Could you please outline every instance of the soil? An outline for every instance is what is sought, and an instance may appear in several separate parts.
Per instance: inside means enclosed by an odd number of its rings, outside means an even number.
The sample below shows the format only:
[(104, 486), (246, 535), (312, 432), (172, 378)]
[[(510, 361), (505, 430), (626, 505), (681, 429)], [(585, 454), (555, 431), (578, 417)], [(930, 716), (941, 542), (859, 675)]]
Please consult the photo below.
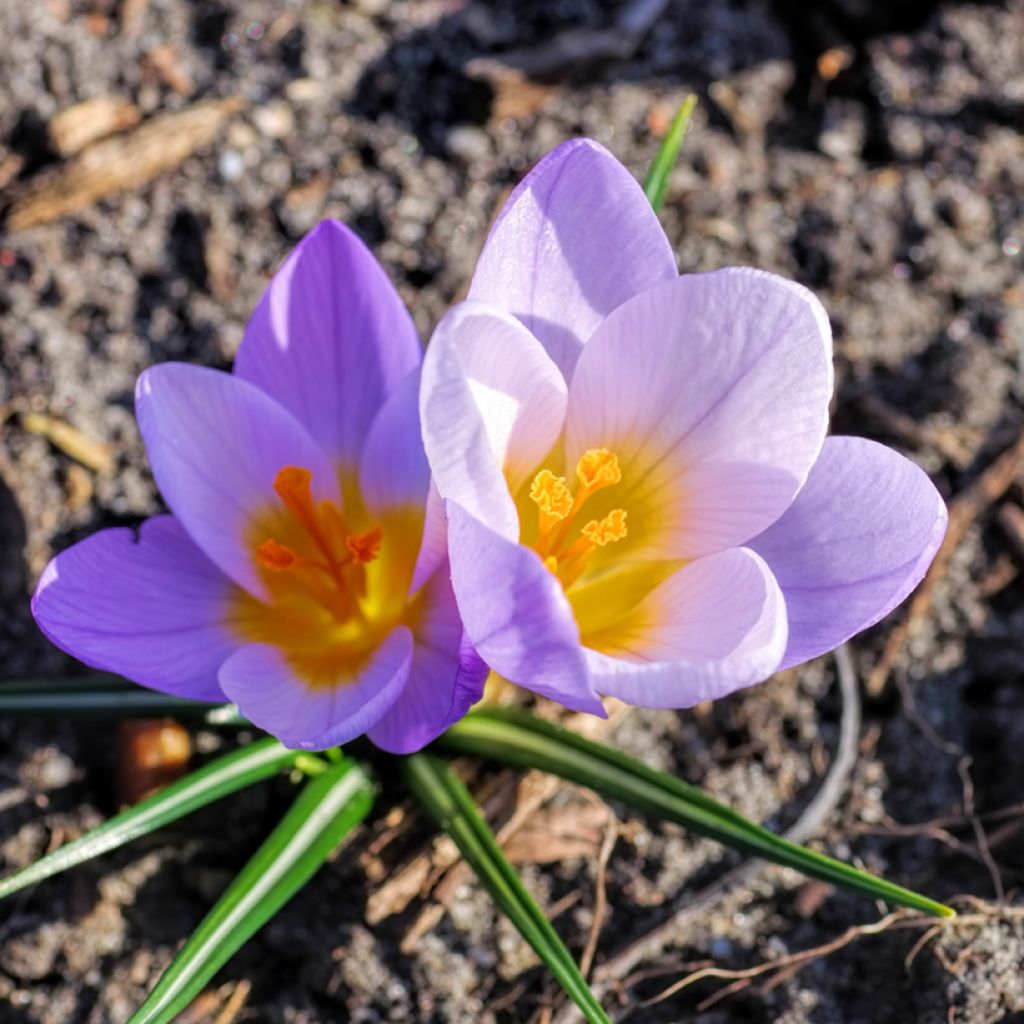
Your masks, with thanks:
[[(308, 228), (327, 215), (349, 222), (373, 248), (407, 300), (424, 337), (465, 287), (492, 215), (509, 187), (550, 147), (580, 133), (598, 139), (643, 177), (672, 113), (691, 89), (701, 104), (662, 216), (683, 271), (752, 263), (813, 287), (828, 307), (836, 337), (835, 431), (879, 438), (917, 460), (952, 498), (1017, 437), (1024, 424), (1024, 2), (871, 4), (863, 0), (738, 0), (599, 3), (595, 0), (10, 0), (0, 6), (0, 171), (4, 206), (63, 165), (46, 130), (55, 113), (94, 96), (124, 97), (147, 118), (214, 97), (242, 96), (246, 104), (208, 146), (151, 181), (41, 226), (0, 234), (0, 678), (31, 678), (80, 672), (35, 631), (26, 600), (50, 554), (106, 524), (136, 522), (160, 508), (132, 416), (132, 384), (143, 367), (171, 358), (229, 367), (247, 317), (273, 269)], [(971, 894), (988, 908), (915, 949), (923, 928), (865, 936), (768, 984), (766, 976), (706, 1007), (726, 981), (705, 980), (656, 1005), (641, 1004), (703, 963), (741, 969), (828, 942), (882, 913), (866, 901), (768, 868), (699, 907), (662, 951), (616, 980), (606, 999), (617, 1022), (870, 1024), (1024, 1022), (1024, 924), (1008, 908), (1024, 872), (1024, 550), (1005, 509), (1024, 500), (1021, 480), (970, 527), (897, 661), (893, 685), (865, 704), (860, 755), (842, 800), (817, 838), (821, 847), (942, 899)], [(380, 885), (365, 869), (397, 798), (384, 794), (379, 815), (227, 968), (185, 1021), (509, 1023), (550, 1020), (561, 998), (532, 955), (472, 882), (460, 887), (450, 913), (406, 955), (398, 946), (421, 904), (369, 926), (365, 902)], [(0, 908), (0, 1023), (101, 1024), (125, 1021), (177, 947), (287, 806), (292, 784), (283, 778), (19, 896)], [(614, 741), (777, 828), (787, 827), (815, 793), (834, 753), (841, 710), (829, 658), (695, 713), (633, 712)], [(115, 725), (107, 721), (0, 720), (0, 871), (16, 869), (117, 810)], [(608, 912), (599, 936), (597, 969), (736, 862), (718, 847), (614, 806), (621, 828), (607, 870)], [(583, 951), (593, 917), (599, 857), (589, 852), (522, 869), (575, 953)], [(94, 473), (26, 425), (29, 412), (51, 414), (113, 452), (114, 468)], [(856, 640), (853, 656), (866, 677), (901, 613)], [(421, 821), (380, 855), (388, 871), (431, 841)], [(552, 804), (569, 821), (592, 807), (584, 793), (564, 786)], [(193, 729), (198, 758), (246, 738)], [(245, 984), (234, 1016), (220, 1017), (222, 997)]]

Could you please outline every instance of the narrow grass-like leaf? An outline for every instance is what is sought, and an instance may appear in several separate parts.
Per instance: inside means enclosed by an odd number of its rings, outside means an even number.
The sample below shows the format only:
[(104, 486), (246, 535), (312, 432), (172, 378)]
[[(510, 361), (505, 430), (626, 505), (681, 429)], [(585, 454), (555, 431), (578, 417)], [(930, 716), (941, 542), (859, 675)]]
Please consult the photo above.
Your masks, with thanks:
[(952, 909), (929, 898), (780, 837), (706, 795), (702, 791), (670, 775), (655, 770), (618, 751), (586, 739), (521, 710), (496, 708), (474, 712), (452, 727), (437, 742), (447, 750), (555, 774), (647, 812), (653, 816), (668, 820), (736, 848), (799, 871), (806, 875), (860, 892), (870, 897), (942, 917), (956, 916)]
[(410, 789), (439, 825), (454, 841), (462, 854), (504, 912), (539, 956), (591, 1024), (609, 1024), (609, 1019), (588, 986), (571, 955), (540, 908), (523, 885), (476, 806), (469, 792), (443, 760), (420, 752), (404, 759), (403, 770)]
[(200, 702), (151, 691), (115, 675), (99, 674), (82, 677), (5, 681), (0, 684), (0, 716), (25, 715), (96, 716), (119, 717), (149, 717), (172, 716), (182, 718), (198, 718), (212, 725), (228, 725), (245, 724), (234, 705)]
[(696, 96), (692, 94), (687, 96), (676, 115), (661, 145), (644, 183), (644, 192), (656, 212), (660, 212), (664, 204), (670, 177), (677, 161), (689, 122), (696, 105)]
[(182, 817), (203, 806), (276, 774), (295, 764), (296, 754), (269, 737), (214, 761), (114, 817), (92, 831), (70, 842), (21, 871), (0, 882), (0, 899), (110, 851)]
[(274, 915), (310, 879), (336, 847), (367, 814), (373, 803), (373, 784), (359, 764), (344, 758), (306, 784), (289, 811), (185, 944), (138, 1011), (130, 1019), (128, 1024), (170, 1024), (239, 948)]

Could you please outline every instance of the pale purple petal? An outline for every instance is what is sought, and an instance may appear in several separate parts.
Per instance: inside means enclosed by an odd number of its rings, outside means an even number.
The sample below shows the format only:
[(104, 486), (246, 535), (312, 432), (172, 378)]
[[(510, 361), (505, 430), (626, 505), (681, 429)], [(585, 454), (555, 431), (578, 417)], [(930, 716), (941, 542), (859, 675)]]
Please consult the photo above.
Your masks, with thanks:
[(154, 476), (164, 498), (194, 542), (226, 574), (257, 597), (266, 596), (246, 534), (254, 515), (278, 501), (272, 486), (278, 470), (289, 464), (312, 470), (312, 486), (315, 498), (338, 500), (337, 474), (317, 444), (288, 411), (249, 382), (219, 371), (180, 363), (165, 363), (143, 372), (136, 389), (136, 413)]
[(143, 522), (137, 534), (129, 528), (104, 529), (57, 555), (44, 570), (33, 597), (32, 610), (40, 629), (58, 647), (92, 667), (119, 674), (152, 689), (197, 700), (224, 701), (217, 679), (219, 667), (239, 645), (224, 625), (232, 584), (192, 542), (175, 518), (164, 515)]
[(267, 644), (252, 644), (237, 651), (222, 666), (219, 677), (222, 688), (246, 718), (276, 737), (288, 747), (311, 750), (319, 750), (347, 742), (363, 734), (383, 716), (399, 697), (406, 684), (413, 655), (413, 636), (407, 628), (399, 627), (390, 633), (355, 678), (340, 678), (334, 686), (310, 687), (297, 677), (278, 648)]
[(580, 350), (602, 319), (620, 304), (657, 283), (674, 278), (678, 272), (672, 249), (638, 181), (606, 149), (591, 140), (581, 139), (565, 143), (546, 156), (516, 188), (492, 228), (476, 268), (468, 296), (513, 313), (539, 339), (568, 378)]
[(629, 512), (629, 556), (660, 559), (697, 557), (746, 543), (782, 514), (804, 482), (824, 440), (832, 385), (831, 342), (826, 314), (812, 294), (796, 284), (757, 270), (734, 268), (680, 278), (658, 286), (620, 307), (602, 324), (584, 350), (571, 382), (567, 423), (568, 465), (588, 448), (606, 447), (618, 454), (623, 481), (608, 491), (608, 499)]
[(430, 482), (430, 472), (423, 446), (419, 417), (420, 370), (416, 368), (399, 383), (381, 406), (369, 430), (361, 454), (359, 468), (359, 482), (361, 495), (369, 510), (374, 514), (386, 509), (400, 507), (425, 508)]
[(449, 544), (453, 585), (467, 636), (483, 660), (503, 678), (576, 710), (604, 716), (603, 706), (588, 679), (577, 625), (560, 584), (532, 550), (506, 539), (479, 522), (453, 502), (448, 502)]
[(463, 303), (452, 309), (442, 321), (429, 344), (424, 364), (421, 397), (421, 416), (426, 450), (439, 492), (444, 499), (455, 501), (479, 520), (509, 539), (518, 537), (519, 523), (510, 490), (514, 493), (550, 451), (562, 429), (566, 404), (566, 387), (562, 377), (537, 340), (513, 317), (474, 302)]
[(792, 666), (831, 650), (855, 634), (879, 621), (907, 597), (924, 575), (943, 540), (947, 521), (946, 506), (925, 473), (908, 459), (878, 443), (855, 437), (828, 437), (807, 482), (788, 511), (750, 545), (765, 558), (781, 584), (788, 608), (790, 634), (783, 665)]
[(372, 420), (385, 397), (420, 362), (422, 350), (412, 320), (390, 281), (369, 250), (350, 229), (335, 221), (323, 221), (294, 249), (271, 281), (248, 326), (236, 359), (235, 374), (256, 384), (294, 414), (330, 456), (345, 469), (354, 470)]
[(410, 593), (415, 593), (438, 569), (447, 556), (447, 525), (444, 509), (444, 503), (437, 489), (436, 483), (432, 478), (428, 494), (420, 547), (410, 586)]
[(585, 644), (600, 642), (600, 650), (587, 650), (587, 663), (595, 689), (633, 705), (658, 708), (687, 708), (725, 695), (768, 678), (778, 668), (786, 646), (787, 628), (786, 607), (778, 584), (762, 558), (747, 549), (737, 548), (700, 558), (682, 568), (658, 586), (614, 628), (608, 627), (600, 638), (584, 637)]
[(446, 567), (433, 576), (420, 598), (422, 611), (413, 624), (415, 644), (411, 669), (405, 688), (390, 709), (369, 732), (370, 739), (379, 747), (391, 753), (406, 754), (420, 749), (438, 736), (450, 725), (461, 718), (482, 695), (488, 669), (464, 639), (463, 629)]

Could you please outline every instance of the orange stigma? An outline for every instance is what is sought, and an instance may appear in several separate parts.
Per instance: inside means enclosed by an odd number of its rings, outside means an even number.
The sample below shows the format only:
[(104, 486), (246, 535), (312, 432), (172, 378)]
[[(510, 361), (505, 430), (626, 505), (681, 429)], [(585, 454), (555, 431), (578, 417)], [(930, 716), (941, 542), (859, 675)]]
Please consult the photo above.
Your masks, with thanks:
[(605, 447), (585, 450), (576, 465), (577, 488), (574, 496), (565, 477), (559, 477), (547, 469), (540, 470), (533, 479), (529, 494), (539, 509), (539, 529), (535, 547), (546, 565), (567, 587), (581, 575), (591, 553), (596, 549), (627, 537), (626, 510), (616, 507), (599, 520), (590, 520), (581, 529), (579, 538), (567, 544), (575, 516), (596, 492), (619, 483), (622, 475), (617, 456)]
[(379, 555), (382, 543), (383, 531), (380, 526), (376, 526), (362, 534), (346, 537), (346, 545), (353, 561), (359, 564), (365, 564), (374, 561)]

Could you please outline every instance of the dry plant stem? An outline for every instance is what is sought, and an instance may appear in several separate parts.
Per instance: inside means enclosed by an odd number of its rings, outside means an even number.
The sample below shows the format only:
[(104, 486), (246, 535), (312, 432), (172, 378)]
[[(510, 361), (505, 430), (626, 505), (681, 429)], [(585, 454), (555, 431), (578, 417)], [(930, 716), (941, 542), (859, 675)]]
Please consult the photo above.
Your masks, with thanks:
[[(680, 893), (678, 910), (597, 968), (591, 988), (600, 1000), (642, 961), (654, 958), (691, 922), (701, 913), (731, 890), (747, 884), (768, 866), (758, 859), (750, 858), (728, 871), (720, 878), (692, 896)], [(831, 767), (820, 788), (794, 825), (784, 833), (785, 838), (795, 842), (804, 842), (817, 833), (840, 801), (857, 758), (857, 748), (861, 722), (861, 706), (859, 686), (848, 649), (844, 645), (835, 652), (838, 682), (843, 703), (838, 747)], [(581, 1019), (573, 1006), (566, 1005), (556, 1019), (555, 1024), (577, 1024)]]
[[(436, 927), (461, 886), (471, 878), (471, 869), (456, 855), (440, 869), (444, 875), (434, 882), (433, 901), (422, 908), (403, 938), (400, 948), (404, 953), (415, 949), (421, 938)], [(539, 772), (529, 772), (522, 780), (513, 807), (504, 806), (495, 814), (488, 809), (488, 819), (508, 817), (496, 834), (498, 840), (503, 846), (565, 784), (561, 779)], [(575, 714), (562, 723), (592, 739), (598, 739), (608, 734), (629, 713), (630, 707), (617, 701), (610, 705), (608, 719), (600, 719), (591, 715)], [(429, 854), (420, 854), (416, 862)]]
[[(759, 977), (771, 975), (763, 987), (766, 993), (776, 988), (810, 963), (840, 950), (857, 940), (892, 930), (925, 929), (904, 960), (904, 966), (908, 971), (919, 954), (937, 935), (950, 928), (959, 930), (982, 926), (996, 917), (1012, 918), (1024, 915), (1024, 908), (996, 908), (976, 901), (972, 904), (980, 908), (977, 913), (960, 915), (936, 924), (934, 918), (904, 909), (893, 912), (874, 923), (852, 926), (835, 938), (825, 943), (745, 969), (727, 969), (709, 965), (700, 968), (641, 1005), (647, 1007), (665, 1000), (683, 989), (708, 978), (731, 980), (732, 984), (718, 990), (697, 1005), (697, 1012), (703, 1012), (722, 1000), (746, 988)], [(961, 964), (943, 962), (949, 973), (957, 974)], [(970, 944), (960, 956), (970, 956)]]
[(930, 610), (937, 582), (946, 576), (950, 561), (971, 527), (992, 504), (998, 501), (1020, 475), (1024, 465), (1024, 432), (1022, 432), (1012, 446), (992, 463), (969, 485), (950, 502), (946, 537), (927, 574), (912, 599), (905, 618), (890, 634), (880, 659), (868, 677), (866, 688), (870, 696), (878, 696), (884, 689), (913, 628)]
[(618, 836), (618, 822), (612, 810), (601, 801), (602, 805), (607, 808), (608, 822), (604, 840), (598, 855), (595, 876), (595, 892), (592, 923), (585, 947), (580, 959), (580, 972), (585, 978), (589, 977), (607, 910), (607, 895), (606, 891), (607, 867)]
[(122, 190), (141, 187), (161, 173), (177, 166), (193, 154), (211, 143), (226, 120), (246, 105), (240, 97), (199, 103), (182, 111), (156, 116), (128, 132), (93, 144), (51, 176), (47, 175), (29, 186), (28, 191), (15, 201), (8, 215), (8, 227), (14, 232), (46, 223), (88, 207), (106, 197)]

